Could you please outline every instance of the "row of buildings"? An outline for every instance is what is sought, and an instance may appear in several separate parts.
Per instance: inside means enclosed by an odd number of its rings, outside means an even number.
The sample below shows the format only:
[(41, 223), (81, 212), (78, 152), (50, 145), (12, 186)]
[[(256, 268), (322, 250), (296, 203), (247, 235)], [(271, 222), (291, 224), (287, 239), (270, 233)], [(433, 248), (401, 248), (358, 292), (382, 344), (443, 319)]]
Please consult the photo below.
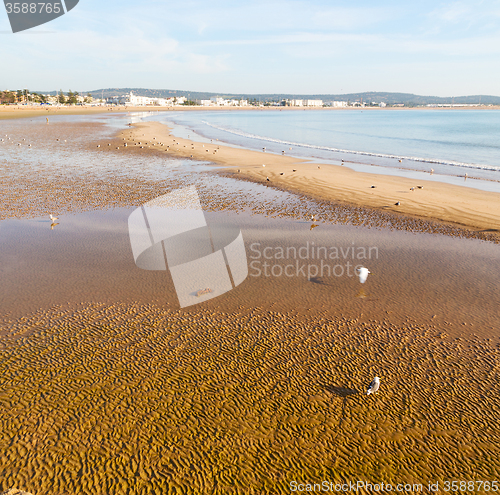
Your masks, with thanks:
[(202, 106), (239, 106), (243, 107), (245, 106), (249, 106), (248, 100), (244, 100), (242, 99), (238, 100), (234, 99), (226, 99), (219, 97), (212, 97), (208, 100), (204, 99), (200, 100), (196, 100), (196, 104), (197, 103)]
[(134, 95), (132, 91), (126, 95), (107, 97), (105, 100), (105, 104), (110, 105), (140, 106), (157, 106), (166, 107), (178, 105), (184, 105), (187, 100), (187, 97), (181, 97), (161, 98), (141, 96)]
[[(324, 101), (320, 99), (283, 99), (275, 101), (262, 101), (242, 99), (228, 99), (215, 96), (208, 99), (200, 99), (193, 101), (184, 96), (167, 98), (140, 96), (136, 95), (132, 92), (119, 96), (93, 98), (89, 92), (86, 96), (70, 91), (66, 96), (61, 92), (57, 95), (31, 93), (27, 90), (14, 92), (10, 91), (0, 92), (0, 103), (8, 104), (16, 103), (32, 105), (43, 104), (52, 104), (106, 105), (141, 106), (173, 107), (180, 105), (197, 105), (205, 107), (246, 107), (250, 106), (267, 107), (306, 107), (310, 108), (329, 107), (339, 108), (350, 107), (387, 107), (386, 103), (382, 102), (344, 101)], [(463, 105), (441, 104), (430, 104), (426, 106), (465, 106)], [(393, 104), (390, 106), (404, 106), (404, 104)]]

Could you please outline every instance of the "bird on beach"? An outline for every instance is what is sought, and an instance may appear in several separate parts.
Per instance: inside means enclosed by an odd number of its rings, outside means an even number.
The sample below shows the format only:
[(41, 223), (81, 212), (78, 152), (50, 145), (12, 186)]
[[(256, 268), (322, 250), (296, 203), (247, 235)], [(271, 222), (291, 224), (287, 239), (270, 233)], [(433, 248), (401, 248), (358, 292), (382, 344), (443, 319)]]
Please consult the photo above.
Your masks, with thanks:
[(310, 230), (312, 230), (318, 226), (318, 224), (313, 224), (310, 226)]
[(367, 269), (368, 268), (362, 267), (357, 270), (358, 271), (359, 281), (364, 284), (366, 282), (368, 275), (368, 274), (372, 273)]
[(400, 201), (399, 201), (394, 204), (397, 206), (401, 205), (400, 204)]
[(262, 167), (265, 167), (267, 165), (263, 164), (262, 163)]
[(376, 376), (372, 381), (369, 386), (367, 390), (366, 395), (369, 395), (378, 391), (380, 386), (380, 381), (379, 377)]
[(411, 187), (410, 190), (413, 191), (415, 190), (415, 187)]
[(431, 168), (430, 172), (431, 176), (434, 172), (434, 169)]
[(54, 222), (60, 218), (54, 216), (51, 214), (50, 213), (49, 217), (52, 222)]

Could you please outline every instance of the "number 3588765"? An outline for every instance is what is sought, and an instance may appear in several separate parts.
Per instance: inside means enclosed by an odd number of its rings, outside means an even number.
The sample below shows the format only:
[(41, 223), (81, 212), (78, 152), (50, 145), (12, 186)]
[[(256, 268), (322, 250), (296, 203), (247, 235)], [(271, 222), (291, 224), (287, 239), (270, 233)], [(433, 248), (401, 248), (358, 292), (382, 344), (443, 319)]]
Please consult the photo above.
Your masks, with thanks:
[(21, 13), (25, 14), (48, 13), (53, 13), (57, 14), (61, 12), (61, 5), (58, 1), (57, 3), (6, 3), (7, 14), (15, 13), (16, 14)]

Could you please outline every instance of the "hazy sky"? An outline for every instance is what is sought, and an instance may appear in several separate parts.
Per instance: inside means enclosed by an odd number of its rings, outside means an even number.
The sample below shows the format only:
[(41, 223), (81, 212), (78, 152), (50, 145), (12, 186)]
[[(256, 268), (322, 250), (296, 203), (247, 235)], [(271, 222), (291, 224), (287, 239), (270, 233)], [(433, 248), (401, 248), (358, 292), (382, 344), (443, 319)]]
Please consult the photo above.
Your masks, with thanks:
[(112, 87), (141, 87), (198, 91), (245, 93), (344, 93), (366, 91), (408, 92), (425, 95), (452, 96), (475, 94), (500, 95), (500, 0), (468, 1), (353, 1), (225, 0), (168, 2), (161, 0), (120, 1), (80, 0), (79, 4), (67, 14), (49, 23), (25, 32), (12, 34), (5, 9), (0, 4), (0, 89), (28, 88), (34, 90), (72, 89), (80, 91)]

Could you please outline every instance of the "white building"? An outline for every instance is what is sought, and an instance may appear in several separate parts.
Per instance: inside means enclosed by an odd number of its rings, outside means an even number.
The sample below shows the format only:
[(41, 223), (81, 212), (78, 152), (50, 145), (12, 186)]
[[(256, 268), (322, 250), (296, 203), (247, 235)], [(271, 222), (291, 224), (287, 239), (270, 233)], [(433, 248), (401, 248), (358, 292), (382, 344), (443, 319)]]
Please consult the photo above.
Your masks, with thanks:
[(211, 97), (210, 99), (211, 103), (217, 106), (227, 106), (229, 105), (229, 101), (219, 97)]
[(120, 97), (117, 103), (132, 106), (168, 106), (180, 105), (184, 104), (187, 99), (186, 97), (182, 97), (162, 98), (155, 98), (140, 96), (133, 95), (132, 91), (130, 94)]
[(305, 100), (304, 102), (304, 106), (317, 107), (322, 107), (323, 105), (323, 101), (321, 100)]
[(331, 104), (332, 107), (343, 108), (343, 107), (347, 107), (348, 105), (346, 101), (332, 101)]
[(248, 100), (240, 100), (232, 99), (230, 100), (219, 97), (211, 97), (210, 100), (199, 100), (200, 104), (204, 106), (248, 106)]

